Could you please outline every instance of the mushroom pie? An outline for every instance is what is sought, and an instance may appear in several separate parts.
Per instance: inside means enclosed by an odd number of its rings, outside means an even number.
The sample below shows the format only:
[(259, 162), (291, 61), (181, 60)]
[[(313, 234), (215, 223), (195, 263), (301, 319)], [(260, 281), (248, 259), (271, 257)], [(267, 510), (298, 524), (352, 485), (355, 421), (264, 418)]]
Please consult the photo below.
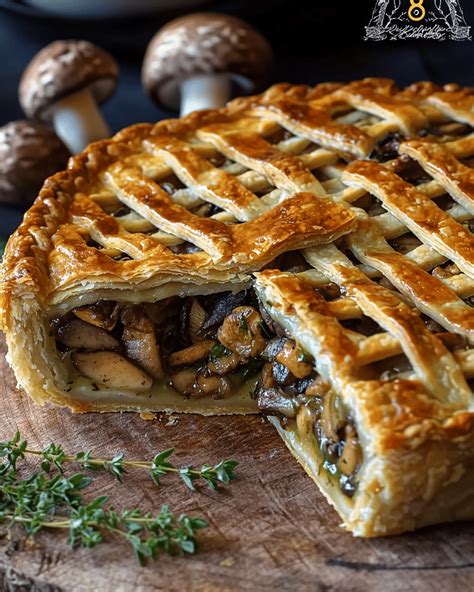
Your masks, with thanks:
[(79, 411), (168, 410), (208, 414), (262, 412), (269, 417), (293, 453), (341, 515), (347, 528), (362, 537), (389, 534), (436, 522), (474, 517), (474, 418), (471, 385), (474, 374), (474, 237), (471, 231), (474, 215), (474, 91), (453, 84), (441, 87), (425, 82), (400, 90), (388, 79), (368, 79), (344, 85), (330, 82), (312, 88), (279, 84), (258, 96), (232, 101), (225, 109), (196, 112), (181, 119), (131, 127), (109, 140), (94, 144), (69, 162), (68, 170), (50, 178), (8, 244), (3, 264), (2, 320), (9, 348), (8, 356), (20, 385), (38, 402), (50, 401)]

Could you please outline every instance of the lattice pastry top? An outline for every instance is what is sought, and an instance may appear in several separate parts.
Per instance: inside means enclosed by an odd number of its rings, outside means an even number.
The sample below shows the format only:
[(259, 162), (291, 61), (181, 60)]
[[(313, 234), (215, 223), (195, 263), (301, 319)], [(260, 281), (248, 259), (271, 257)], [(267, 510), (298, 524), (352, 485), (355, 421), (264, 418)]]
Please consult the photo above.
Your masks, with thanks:
[[(474, 376), (474, 239), (471, 229), (474, 212), (474, 91), (451, 84), (442, 88), (424, 81), (399, 91), (389, 79), (368, 79), (347, 84), (320, 84), (313, 88), (278, 84), (258, 96), (234, 100), (224, 109), (194, 113), (184, 118), (128, 128), (109, 141), (98, 142), (70, 161), (68, 170), (49, 179), (7, 247), (3, 265), (2, 320), (7, 336), (10, 360), (21, 385), (39, 401), (51, 400), (78, 409), (175, 409), (203, 412), (247, 412), (255, 408), (255, 401), (228, 394), (235, 388), (234, 371), (254, 360), (262, 372), (253, 395), (261, 411), (285, 421), (274, 420), (284, 439), (341, 513), (348, 527), (360, 534), (386, 534), (443, 519), (474, 517), (474, 502), (452, 492), (455, 482), (470, 492), (469, 464), (474, 460), (471, 380)], [(192, 336), (183, 351), (174, 343), (166, 357), (159, 359), (168, 346), (152, 338), (183, 316), (179, 308), (189, 312)], [(321, 475), (321, 465), (341, 479), (341, 491)], [(134, 376), (136, 390), (121, 388), (118, 376)], [(344, 411), (334, 424), (327, 403)], [(233, 292), (222, 307), (215, 294)], [(171, 375), (166, 393), (154, 387)], [(331, 456), (321, 460), (321, 450), (331, 442)], [(264, 338), (256, 328), (262, 323), (272, 335)], [(219, 326), (211, 323), (228, 304)], [(240, 291), (253, 286), (258, 298)], [(113, 374), (97, 368), (112, 363)], [(215, 347), (223, 359), (216, 363)], [(354, 470), (344, 472), (343, 461)]]
[(181, 120), (164, 121), (154, 126), (141, 124), (123, 131), (110, 141), (96, 143), (71, 162), (68, 171), (50, 178), (8, 247), (5, 262), (6, 295), (32, 289), (58, 301), (87, 285), (96, 288), (113, 277), (115, 282), (152, 283), (156, 273), (192, 274), (210, 269), (245, 271), (261, 268), (281, 253), (315, 243), (332, 241), (355, 226), (354, 214), (343, 205), (353, 195), (334, 195), (335, 184), (346, 161), (371, 156), (388, 134), (408, 136), (437, 127), (466, 126), (473, 122), (472, 96), (468, 90), (450, 86), (443, 90), (425, 82), (397, 92), (391, 81), (370, 79), (348, 85), (322, 84), (312, 88), (277, 84), (261, 96), (235, 100), (226, 109), (193, 114)]

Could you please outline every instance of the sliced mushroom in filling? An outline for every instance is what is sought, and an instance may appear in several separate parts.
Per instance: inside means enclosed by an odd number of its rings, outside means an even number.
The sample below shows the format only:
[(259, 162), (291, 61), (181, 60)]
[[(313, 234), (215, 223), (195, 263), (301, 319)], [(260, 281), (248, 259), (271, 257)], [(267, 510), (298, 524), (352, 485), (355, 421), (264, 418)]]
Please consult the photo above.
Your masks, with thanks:
[(154, 303), (132, 304), (101, 301), (91, 305), (74, 309), (66, 315), (51, 322), (51, 329), (56, 339), (59, 355), (70, 358), (76, 375), (86, 377), (100, 390), (114, 389), (140, 393), (148, 393), (154, 384), (165, 384), (186, 398), (203, 398), (226, 399), (238, 387), (247, 384), (262, 414), (280, 417), (283, 423), (294, 420), (302, 406), (309, 406), (314, 420), (314, 435), (318, 444), (324, 469), (338, 482), (344, 494), (352, 496), (355, 489), (357, 471), (361, 462), (361, 453), (355, 426), (336, 397), (314, 369), (314, 360), (269, 316), (250, 290), (235, 294), (230, 292), (199, 297), (173, 297)]
[(331, 480), (337, 482), (343, 494), (352, 497), (355, 493), (357, 482), (357, 474), (362, 461), (362, 452), (354, 423), (340, 399), (314, 370), (312, 358), (297, 345), (294, 340), (284, 337), (275, 337), (269, 341), (262, 355), (266, 358), (255, 393), (257, 405), (263, 414), (280, 417), (283, 424), (295, 420), (302, 407), (309, 409), (312, 420), (312, 430), (317, 443), (321, 465)]

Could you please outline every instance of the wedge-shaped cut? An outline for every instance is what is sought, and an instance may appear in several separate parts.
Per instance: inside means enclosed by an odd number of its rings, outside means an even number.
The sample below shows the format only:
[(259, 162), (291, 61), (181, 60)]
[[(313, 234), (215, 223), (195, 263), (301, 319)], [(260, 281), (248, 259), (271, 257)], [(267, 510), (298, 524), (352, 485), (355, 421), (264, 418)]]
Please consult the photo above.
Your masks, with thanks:
[[(462, 348), (450, 353), (440, 337), (432, 333), (393, 292), (372, 282), (353, 270), (349, 261), (347, 269), (340, 265), (337, 273), (344, 278), (345, 291), (355, 299), (358, 309), (349, 313), (342, 305), (343, 300), (328, 302), (308, 279), (276, 271), (265, 271), (257, 274), (256, 290), (269, 315), (286, 330), (314, 361), (319, 381), (302, 396), (278, 400), (268, 390), (257, 399), (291, 451), (341, 516), (347, 528), (359, 536), (376, 536), (401, 532), (437, 522), (472, 518), (474, 514), (474, 484), (471, 473), (474, 456), (474, 416), (471, 393), (464, 376), (473, 376), (472, 358)], [(387, 325), (387, 331), (364, 336), (354, 331), (362, 312)], [(317, 253), (308, 253), (308, 257), (319, 257), (321, 267), (331, 264), (327, 248), (320, 248)], [(393, 370), (391, 379), (381, 377), (380, 359)], [(344, 327), (348, 317), (354, 318), (353, 328)], [(395, 344), (406, 363), (394, 356)]]
[[(47, 284), (40, 284), (44, 262), (37, 250), (21, 259), (14, 250), (16, 242), (21, 242), (28, 253), (28, 243), (19, 230), (10, 243), (12, 251), (6, 255), (3, 300), (10, 359), (21, 385), (38, 402), (52, 401), (78, 411), (99, 410), (167, 410), (206, 413), (245, 413), (258, 411), (250, 394), (256, 382), (255, 374), (264, 362), (260, 357), (268, 342), (270, 329), (266, 327), (251, 289), (251, 266), (240, 272), (220, 268), (201, 252), (176, 255), (168, 251), (161, 265), (142, 260), (117, 262), (101, 250), (76, 253), (81, 260), (88, 254), (91, 266), (95, 260), (102, 266), (98, 273), (64, 269), (70, 263), (67, 248), (63, 261), (60, 247), (50, 253), (50, 275)], [(306, 217), (305, 226), (314, 214), (311, 224), (329, 224), (332, 237), (342, 235), (355, 223), (355, 214), (346, 215), (347, 208), (327, 201), (321, 211), (319, 204), (302, 213), (288, 214), (291, 224)], [(297, 231), (291, 239), (300, 246), (327, 240), (319, 232), (310, 239), (307, 233), (299, 237)], [(76, 232), (63, 223), (52, 240), (60, 241), (59, 234), (68, 232), (67, 244), (74, 245)], [(31, 272), (29, 282), (18, 283), (15, 277), (25, 264)], [(42, 208), (41, 197), (34, 207)]]

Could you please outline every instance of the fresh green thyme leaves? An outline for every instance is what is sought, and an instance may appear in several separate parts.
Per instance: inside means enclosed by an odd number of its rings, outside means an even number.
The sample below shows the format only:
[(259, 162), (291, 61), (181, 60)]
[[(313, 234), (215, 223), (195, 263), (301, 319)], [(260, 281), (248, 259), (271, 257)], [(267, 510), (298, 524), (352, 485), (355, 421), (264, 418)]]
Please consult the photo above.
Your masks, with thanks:
[(30, 536), (47, 529), (63, 529), (69, 531), (69, 543), (74, 548), (81, 547), (90, 549), (105, 541), (105, 535), (114, 535), (125, 539), (130, 543), (138, 560), (143, 565), (147, 559), (157, 559), (161, 551), (172, 555), (195, 552), (197, 543), (196, 536), (197, 530), (207, 527), (208, 523), (204, 519), (185, 515), (175, 516), (165, 504), (157, 515), (142, 512), (139, 508), (125, 510), (118, 512), (108, 504), (109, 496), (99, 496), (87, 503), (82, 500), (81, 491), (91, 483), (91, 479), (79, 473), (67, 477), (57, 474), (52, 477), (42, 472), (34, 474), (26, 479), (20, 479), (13, 468), (1, 481), (0, 522), (10, 527), (19, 523)]
[(0, 459), (2, 459), (0, 466), (0, 476), (5, 474), (12, 469), (16, 469), (17, 461), (25, 458), (25, 452), (27, 448), (27, 441), (21, 441), (20, 433), (17, 431), (13, 438), (8, 441), (0, 443)]
[(232, 460), (224, 460), (214, 466), (211, 466), (206, 464), (201, 467), (200, 471), (196, 471), (191, 467), (184, 467), (179, 470), (179, 475), (184, 482), (191, 490), (195, 490), (194, 481), (200, 478), (204, 480), (210, 488), (216, 490), (219, 483), (228, 484), (231, 480), (235, 478), (235, 469), (238, 463)]
[[(190, 490), (195, 490), (195, 482), (201, 480), (214, 490), (221, 484), (227, 485), (235, 476), (236, 461), (225, 459), (213, 466), (205, 464), (199, 469), (190, 466), (176, 467), (169, 460), (175, 449), (170, 448), (155, 455), (152, 461), (127, 461), (121, 453), (108, 460), (93, 457), (90, 451), (80, 452), (74, 455), (67, 455), (61, 445), (51, 444), (42, 450), (30, 450), (18, 431), (11, 439), (0, 443), (0, 523), (9, 528), (16, 524), (21, 525), (30, 536), (44, 529), (66, 529), (69, 533), (69, 542), (72, 547), (92, 548), (104, 541), (107, 534), (122, 537), (130, 543), (138, 560), (142, 564), (148, 559), (157, 559), (160, 553), (177, 554), (195, 553), (197, 531), (208, 526), (205, 519), (185, 515), (175, 516), (165, 504), (157, 515), (146, 513), (138, 508), (117, 511), (110, 505), (108, 496), (100, 496), (88, 501), (83, 500), (82, 493), (92, 482), (92, 478), (80, 472), (69, 475), (64, 474), (68, 465), (79, 465), (82, 470), (105, 471), (120, 482), (128, 470), (134, 468), (148, 471), (155, 483), (159, 486), (161, 477), (173, 473), (180, 477)], [(20, 462), (25, 461), (27, 456), (38, 458), (39, 462), (33, 473), (25, 477), (23, 467), (20, 475), (17, 470)]]
[(190, 466), (178, 467), (169, 462), (169, 458), (174, 452), (174, 448), (170, 448), (159, 453), (150, 461), (126, 460), (121, 452), (110, 459), (95, 458), (90, 451), (80, 452), (74, 455), (66, 455), (61, 445), (51, 444), (41, 451), (29, 449), (27, 441), (21, 439), (18, 431), (10, 441), (0, 442), (0, 462), (0, 476), (11, 467), (16, 468), (17, 459), (24, 459), (26, 454), (40, 457), (42, 470), (47, 473), (53, 470), (63, 473), (65, 464), (76, 464), (84, 470), (101, 471), (107, 472), (121, 482), (123, 477), (132, 468), (145, 470), (149, 473), (155, 484), (160, 485), (160, 477), (169, 474), (174, 474), (179, 476), (189, 489), (195, 490), (193, 481), (202, 480), (211, 488), (216, 489), (219, 483), (226, 485), (235, 477), (235, 469), (239, 462), (231, 460), (224, 460), (214, 466), (204, 464), (201, 469)]

